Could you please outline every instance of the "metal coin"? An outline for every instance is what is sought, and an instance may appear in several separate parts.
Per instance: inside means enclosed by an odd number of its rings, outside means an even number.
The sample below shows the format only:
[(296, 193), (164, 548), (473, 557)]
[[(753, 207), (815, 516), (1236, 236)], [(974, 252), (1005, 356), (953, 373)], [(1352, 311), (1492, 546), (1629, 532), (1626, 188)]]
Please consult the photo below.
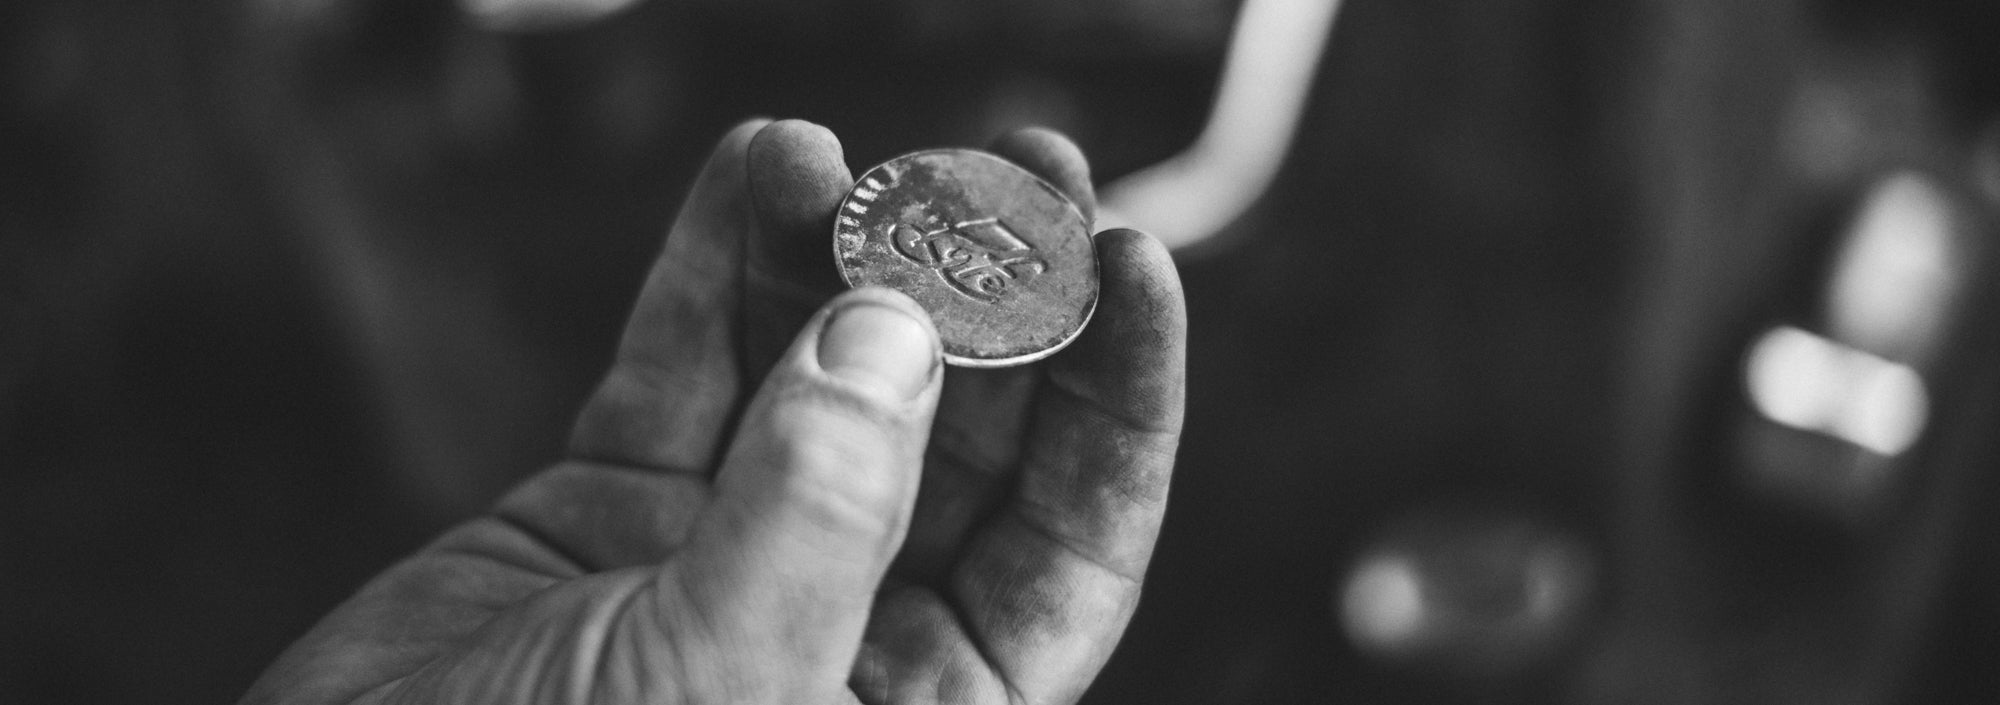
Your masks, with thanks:
[(1056, 188), (1022, 168), (993, 155), (965, 148), (918, 151), (892, 159), (865, 172), (839, 206), (834, 231), (835, 258), (843, 279), (852, 287), (880, 285), (908, 294), (928, 312), (941, 337), (946, 362), (963, 367), (1005, 367), (1045, 358), (1071, 343), (1093, 315), (1098, 296), (1098, 267), (1088, 225), (1078, 207)]

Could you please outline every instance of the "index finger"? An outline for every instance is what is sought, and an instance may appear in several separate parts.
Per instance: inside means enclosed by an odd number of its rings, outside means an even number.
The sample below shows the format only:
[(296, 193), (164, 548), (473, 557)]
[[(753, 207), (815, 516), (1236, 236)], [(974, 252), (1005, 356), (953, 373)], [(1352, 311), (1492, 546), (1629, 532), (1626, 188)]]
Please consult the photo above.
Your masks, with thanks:
[(587, 571), (658, 562), (680, 544), (691, 517), (708, 498), (708, 471), (714, 466), (741, 392), (734, 353), (739, 320), (739, 270), (750, 219), (745, 164), (750, 139), (769, 121), (757, 120), (740, 124), (721, 140), (694, 183), (638, 296), (610, 370), (579, 412), (565, 461), (523, 483), (500, 501), (493, 516), (541, 539)]
[(746, 166), (751, 141), (770, 121), (754, 120), (736, 126), (720, 141), (691, 189), (629, 317), (612, 368), (579, 413), (570, 444), (572, 457), (628, 466), (705, 473), (719, 453), (725, 425), (740, 395), (734, 350), (739, 307), (739, 265), (751, 219)]

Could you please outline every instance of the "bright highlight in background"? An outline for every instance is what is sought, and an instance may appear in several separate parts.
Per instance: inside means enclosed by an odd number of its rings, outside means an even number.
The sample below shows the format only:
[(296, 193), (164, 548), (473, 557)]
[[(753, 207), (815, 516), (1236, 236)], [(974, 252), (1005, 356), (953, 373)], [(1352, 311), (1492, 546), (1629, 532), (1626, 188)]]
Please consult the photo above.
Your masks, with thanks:
[(1366, 648), (1395, 653), (1405, 652), (1421, 638), (1427, 617), (1422, 585), (1415, 566), (1407, 559), (1396, 556), (1374, 556), (1357, 567), (1342, 596), (1341, 615), (1352, 638)]
[(1963, 294), (1967, 254), (1946, 195), (1921, 175), (1901, 172), (1883, 180), (1869, 192), (1840, 252), (1830, 278), (1827, 299), (1828, 332), (1834, 337), (1879, 354), (1922, 364), (1941, 345), (1956, 299)]
[(1239, 11), (1213, 105), (1205, 127), (1192, 145), (1174, 156), (1121, 178), (1101, 189), (1097, 227), (1138, 227), (1176, 250), (1210, 239), (1243, 214), (1271, 185), (1292, 142), (1322, 54), (1333, 27), (1341, 0), (1245, 0)]
[(1441, 672), (1482, 679), (1505, 679), (1527, 672), (1576, 640), (1595, 591), (1596, 557), (1570, 531), (1549, 525), (1517, 507), (1469, 507), (1451, 503), (1406, 514), (1386, 526), (1337, 581), (1330, 597), (1333, 614), (1354, 649), (1387, 667)]
[(1884, 456), (1899, 455), (1918, 439), (1927, 421), (1929, 400), (1922, 378), (1908, 366), (1898, 364), (1793, 327), (1781, 326), (1766, 332), (1752, 347), (1745, 366), (1745, 389), (1758, 412), (1777, 423), (1842, 439)]

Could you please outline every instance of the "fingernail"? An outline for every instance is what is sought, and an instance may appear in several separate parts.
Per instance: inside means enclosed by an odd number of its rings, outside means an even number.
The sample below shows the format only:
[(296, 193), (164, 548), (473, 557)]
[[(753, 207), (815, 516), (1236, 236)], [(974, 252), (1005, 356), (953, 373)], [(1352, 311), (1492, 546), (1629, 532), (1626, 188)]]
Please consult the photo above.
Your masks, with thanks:
[(904, 398), (914, 398), (928, 386), (937, 355), (934, 342), (928, 328), (901, 310), (874, 303), (855, 303), (835, 311), (821, 334), (818, 345), (818, 356), (821, 367), (832, 376), (851, 382), (885, 388)]

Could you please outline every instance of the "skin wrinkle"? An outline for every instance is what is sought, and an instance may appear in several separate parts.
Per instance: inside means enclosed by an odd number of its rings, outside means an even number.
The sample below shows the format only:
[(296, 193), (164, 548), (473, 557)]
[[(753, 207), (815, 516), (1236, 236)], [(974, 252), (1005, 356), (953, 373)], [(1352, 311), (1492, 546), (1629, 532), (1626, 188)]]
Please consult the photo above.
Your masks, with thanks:
[(966, 674), (964, 669), (947, 667), (939, 669), (935, 682), (934, 695), (936, 703), (949, 703), (960, 702), (964, 694), (972, 690), (971, 678)]
[(402, 677), (382, 683), (366, 691), (349, 701), (349, 705), (377, 705), (390, 702), (389, 697), (400, 690), (407, 677)]
[[(705, 468), (708, 464), (698, 465), (668, 461), (669, 457), (678, 453), (658, 452), (621, 453), (616, 451), (597, 453), (597, 448), (579, 447), (570, 452), (570, 462), (582, 463), (599, 468), (625, 468), (627, 472), (703, 477), (707, 474)], [(706, 455), (711, 453), (696, 453), (696, 455)]]
[[(1113, 458), (1142, 457), (1128, 472), (1104, 472), (1096, 458), (1071, 458), (1069, 453), (1051, 451), (1052, 462), (1070, 466), (1073, 472), (1038, 474), (1035, 481), (1022, 487), (1020, 501), (1011, 506), (1034, 526), (1045, 531), (1090, 559), (1135, 578), (1142, 575), (1151, 550), (1138, 550), (1135, 555), (1099, 554), (1079, 548), (1086, 545), (1119, 546), (1148, 546), (1158, 530), (1159, 518), (1164, 514), (1171, 476), (1165, 468), (1172, 462), (1173, 450), (1157, 442), (1125, 440), (1118, 442), (1123, 448), (1102, 453)], [(1060, 432), (1073, 436), (1085, 435), (1072, 427)], [(1054, 517), (1068, 517), (1072, 520), (1059, 522)], [(1159, 468), (1148, 473), (1147, 466)]]
[[(878, 613), (900, 616), (893, 622), (877, 621), (871, 624), (862, 657), (882, 666), (885, 676), (906, 684), (901, 698), (885, 683), (886, 698), (872, 703), (906, 702), (912, 683), (932, 682), (934, 690), (938, 681), (955, 675), (954, 680), (964, 683), (966, 691), (983, 682), (993, 682), (1004, 696), (1008, 691), (994, 663), (968, 629), (958, 607), (930, 587), (907, 585), (887, 592), (878, 603)], [(960, 698), (942, 702), (990, 702), (987, 698), (968, 699)]]
[(1159, 442), (1178, 438), (1180, 427), (1179, 420), (1174, 418), (1160, 419), (1161, 414), (1125, 413), (1119, 408), (1052, 378), (1048, 388), (1060, 395), (1081, 414), (1101, 419), (1123, 432), (1145, 435)]
[[(1003, 651), (1016, 659), (1000, 664), (1009, 673), (1019, 671), (1040, 673), (1052, 691), (1029, 693), (1029, 702), (1069, 702), (1091, 681), (1086, 675), (1095, 672), (1109, 656), (1118, 641), (1115, 629), (1108, 639), (1097, 636), (1128, 621), (1139, 597), (1137, 589), (1108, 589), (1087, 578), (1091, 574), (1061, 567), (1037, 566), (1029, 562), (1058, 563), (1062, 554), (1023, 550), (1008, 552), (1021, 568), (1007, 572), (1007, 578), (985, 585), (987, 606), (980, 613), (992, 616), (995, 622), (979, 626), (988, 637), (1010, 646)], [(1110, 609), (1103, 609), (1103, 597), (1112, 597)]]
[(705, 477), (687, 473), (669, 473), (625, 466), (572, 461), (558, 464), (536, 482), (527, 484), (506, 496), (494, 511), (535, 529), (549, 541), (575, 554), (579, 563), (593, 570), (659, 562), (685, 541), (688, 526), (712, 491)]
[(621, 463), (605, 462), (583, 457), (572, 457), (555, 465), (554, 468), (574, 468), (581, 472), (613, 474), (624, 474), (649, 478), (665, 477), (677, 479), (698, 477), (706, 473), (703, 469), (694, 467), (664, 467)]
[[(439, 561), (464, 560), (492, 564), (539, 579), (545, 587), (576, 576), (573, 575), (556, 575), (532, 569), (514, 561), (503, 559), (487, 553), (465, 548), (454, 547), (437, 549), (426, 556)], [(518, 599), (518, 595), (510, 595), (502, 599), (494, 599), (477, 602), (471, 606), (494, 612), (500, 611)]]
[[(726, 604), (726, 600), (714, 600), (707, 581), (689, 580), (686, 560), (670, 560), (662, 568), (662, 583), (675, 588), (675, 595), (669, 595), (663, 589), (657, 608), (664, 613), (684, 615), (698, 626), (704, 642), (719, 644), (718, 652), (734, 651), (732, 633), (716, 620), (726, 611), (717, 602)], [(725, 494), (718, 497), (716, 503), (704, 511), (719, 514), (721, 518), (714, 523), (701, 522), (691, 534), (689, 541), (720, 540), (703, 534), (719, 533), (728, 538), (738, 537), (746, 533), (738, 524), (743, 512), (727, 510), (726, 504), (742, 501), (734, 495)], [(677, 598), (694, 609), (676, 610), (668, 598)], [(703, 664), (686, 673), (696, 674), (705, 672)], [(742, 546), (743, 541), (727, 541), (727, 545)], [(705, 527), (711, 532), (702, 532)]]
[[(527, 558), (536, 557), (561, 558), (559, 553), (546, 551), (546, 547), (537, 542), (533, 536), (489, 514), (476, 517), (450, 530), (425, 546), (419, 553), (399, 562), (398, 567), (421, 565), (421, 559), (432, 551), (453, 548), (490, 555), (506, 553), (515, 559), (507, 562), (521, 564), (526, 571), (536, 574), (558, 575), (575, 568), (574, 563), (564, 560), (544, 563), (530, 568)], [(393, 569), (384, 576), (395, 574)]]
[[(956, 450), (933, 443), (925, 456), (925, 478), (919, 487), (918, 508), (912, 518), (912, 528), (903, 552), (891, 568), (891, 574), (903, 574), (932, 586), (940, 585), (947, 578), (955, 560), (970, 537), (999, 511), (1014, 487), (1016, 476), (1012, 470), (953, 470), (969, 462), (956, 455)], [(940, 493), (954, 493), (948, 498), (939, 498)]]
[(984, 634), (980, 624), (974, 620), (960, 600), (943, 599), (940, 595), (939, 600), (951, 613), (954, 621), (968, 638), (966, 639), (987, 669), (1000, 684), (1010, 703), (1025, 703), (1029, 701), (1011, 673), (993, 651), (991, 646), (992, 640)]
[[(638, 466), (666, 471), (675, 468), (708, 468), (719, 451), (712, 439), (720, 434), (719, 424), (708, 419), (690, 419), (690, 414), (654, 408), (657, 399), (691, 400), (695, 399), (726, 400), (736, 397), (735, 384), (715, 381), (690, 381), (686, 375), (671, 374), (646, 365), (621, 365), (613, 370), (588, 405), (601, 412), (584, 418), (573, 433), (570, 445), (573, 457), (613, 465)], [(734, 363), (719, 357), (715, 363)], [(711, 439), (705, 448), (699, 439)]]
[[(898, 400), (888, 405), (877, 391), (827, 379), (816, 385), (785, 389), (768, 404), (780, 410), (770, 422), (775, 428), (768, 435), (791, 440), (781, 447), (745, 449), (753, 455), (749, 463), (766, 467), (819, 468), (844, 468), (894, 464), (855, 456), (868, 450), (857, 450), (849, 440), (871, 434), (895, 437), (911, 425), (909, 407), (912, 403)], [(781, 483), (807, 481), (826, 488), (825, 492), (787, 488), (785, 497), (836, 497), (853, 500), (862, 508), (847, 512), (859, 516), (880, 516), (877, 506), (892, 506), (898, 524), (907, 525), (908, 499), (899, 490), (876, 497), (857, 498), (853, 492), (853, 472), (830, 477), (804, 473), (789, 473)], [(863, 427), (848, 433), (829, 434), (786, 432), (792, 428), (810, 428), (819, 423), (844, 424), (854, 422)], [(818, 523), (820, 529), (838, 533), (844, 526), (837, 523)], [(832, 460), (812, 460), (816, 453), (833, 453)], [(912, 440), (898, 437), (896, 445), (909, 445)], [(810, 439), (810, 445), (800, 445), (800, 437)], [(763, 457), (775, 452), (778, 458)]]
[[(626, 648), (619, 653), (618, 670), (633, 685), (632, 694), (637, 697), (615, 700), (602, 700), (597, 702), (691, 702), (686, 682), (676, 679), (663, 680), (651, 676), (658, 672), (657, 660), (678, 660), (684, 651), (656, 610), (657, 595), (664, 589), (660, 584), (661, 576), (657, 574), (644, 585), (645, 596), (636, 591), (614, 623), (614, 634)], [(685, 673), (691, 672), (684, 668), (673, 672)], [(642, 654), (649, 654), (654, 658), (642, 659)], [(673, 697), (661, 697), (666, 693)]]
[[(669, 599), (678, 599), (682, 604), (697, 605), (702, 604), (670, 561), (663, 569), (656, 583), (654, 606), (654, 621), (661, 625), (660, 634), (691, 634), (699, 638), (688, 638), (687, 642), (727, 644), (728, 640), (723, 638), (714, 621), (714, 612), (705, 609), (687, 610), (674, 610)], [(719, 671), (699, 658), (695, 652), (675, 648), (674, 653), (681, 658), (682, 668), (677, 672), (689, 675), (690, 681), (702, 679), (714, 680), (713, 674)], [(713, 691), (715, 687), (703, 688), (701, 683), (688, 682), (681, 689), (689, 694)], [(681, 619), (670, 619), (676, 615)], [(727, 684), (721, 687), (727, 691)]]
[[(848, 681), (850, 694), (854, 699), (875, 705), (887, 701), (889, 694), (888, 666), (881, 657), (871, 657), (869, 645), (865, 642), (857, 659), (856, 669)], [(867, 698), (863, 694), (863, 689), (867, 689)]]
[[(647, 328), (674, 329), (691, 329), (691, 338), (703, 341), (712, 341), (732, 327), (728, 320), (719, 319), (712, 313), (733, 309), (737, 298), (724, 287), (715, 286), (714, 280), (721, 278), (711, 272), (713, 268), (734, 266), (737, 256), (717, 255), (714, 263), (689, 263), (667, 268), (659, 277), (679, 275), (675, 283), (661, 282), (659, 286), (680, 290), (692, 289), (687, 282), (700, 283), (702, 291), (683, 294), (687, 300), (665, 305), (642, 313), (650, 314)], [(651, 340), (632, 338), (620, 345), (616, 362), (649, 371), (671, 373), (690, 356), (705, 359), (718, 353), (715, 345), (682, 345), (663, 348)], [(696, 384), (708, 384), (708, 378), (689, 378)]]
[[(663, 582), (669, 577), (663, 569), (650, 581), (648, 592), (654, 599), (634, 603), (629, 614), (639, 615), (620, 621), (621, 629), (630, 635), (634, 644), (653, 644), (654, 648), (643, 652), (635, 645), (633, 651), (628, 654), (629, 670), (642, 674), (651, 672), (659, 667), (659, 661), (677, 662), (680, 668), (668, 670), (674, 673), (696, 673), (683, 646), (687, 640), (673, 638), (686, 635), (669, 621), (660, 608), (662, 595), (674, 589)], [(651, 694), (641, 702), (693, 703), (693, 684), (686, 680), (668, 680), (663, 683), (656, 679), (644, 681), (664, 688), (671, 697)], [(642, 653), (649, 653), (653, 658), (645, 660), (639, 659)]]
[[(1065, 395), (1072, 401), (1114, 422), (1125, 430), (1157, 436), (1177, 437), (1183, 424), (1180, 414), (1174, 413), (1175, 403), (1161, 399), (1159, 393), (1148, 391), (1106, 393), (1102, 390), (1089, 390), (1086, 385), (1073, 381), (1078, 375), (1052, 369), (1048, 387), (1058, 393)], [(1104, 399), (1105, 396), (1130, 396), (1138, 399)], [(1171, 392), (1177, 400), (1181, 391), (1177, 389)]]
[[(1060, 470), (1035, 474), (1020, 490), (1023, 498), (1061, 515), (1073, 515), (1082, 520), (1099, 515), (1108, 518), (1120, 516), (1134, 509), (1153, 509), (1147, 519), (1163, 511), (1170, 489), (1170, 469), (1176, 446), (1171, 436), (1145, 435), (1116, 432), (1116, 421), (1074, 406), (1057, 406), (1050, 422), (1059, 444), (1054, 447), (1037, 447), (1031, 460)], [(1149, 461), (1123, 467), (1114, 460), (1136, 456)], [(1094, 512), (1090, 510), (1111, 505), (1122, 511)], [(1103, 500), (1121, 500), (1114, 504)]]
[[(385, 597), (362, 597), (346, 612), (374, 622), (388, 622), (391, 628), (363, 638), (371, 646), (396, 652), (393, 663), (407, 664), (412, 671), (437, 658), (440, 652), (463, 637), (471, 629), (460, 629), (458, 625), (475, 625), (483, 623), (498, 611), (486, 608), (460, 606), (440, 615), (438, 610), (391, 620), (388, 612), (393, 610), (395, 600)], [(381, 677), (382, 681), (371, 685), (363, 682), (345, 684), (323, 683), (318, 702), (343, 702), (366, 695), (371, 691), (401, 680), (401, 667), (384, 667), (380, 660), (373, 664), (357, 664)], [(435, 586), (424, 584), (411, 586), (375, 586), (378, 590), (412, 593), (433, 591)], [(338, 642), (324, 642), (316, 647), (320, 650), (336, 650)], [(331, 654), (336, 661), (342, 660), (347, 653)], [(360, 687), (358, 696), (353, 690)]]
[[(1002, 527), (1016, 527), (1018, 531), (996, 531), (983, 548), (1007, 556), (1009, 567), (999, 578), (984, 585), (988, 590), (985, 599), (1005, 603), (1012, 609), (986, 610), (988, 614), (1001, 615), (1002, 635), (1016, 639), (1025, 634), (1047, 635), (1080, 632), (1072, 623), (1072, 614), (1063, 607), (1071, 603), (1067, 597), (1076, 593), (1076, 585), (1093, 572), (1111, 576), (1125, 588), (1117, 593), (1126, 594), (1137, 590), (1137, 582), (1103, 565), (1051, 535), (1015, 515), (1003, 519)], [(1059, 550), (1031, 550), (1017, 540), (1023, 531), (1042, 544)], [(1092, 570), (1076, 570), (1074, 566), (1062, 565), (1065, 556)], [(991, 539), (1010, 534), (1018, 541), (1003, 543)], [(1009, 545), (1013, 548), (996, 548)]]
[(1030, 508), (1033, 504), (1024, 502), (1008, 506), (1010, 513), (1017, 524), (1082, 561), (1118, 578), (1135, 591), (1142, 584), (1147, 561), (1135, 561), (1128, 557), (1107, 557), (1085, 548), (1086, 542), (1053, 528), (1045, 521), (1038, 518)]
[[(1071, 382), (1063, 381), (1068, 375), (1052, 375), (1052, 382), (1049, 387), (1069, 398), (1080, 406), (1091, 408), (1095, 413), (1113, 421), (1128, 431), (1166, 437), (1177, 437), (1183, 423), (1179, 413), (1171, 413), (1173, 402), (1163, 401), (1142, 401), (1106, 400)], [(1143, 392), (1137, 394), (1156, 399), (1154, 394)], [(1180, 390), (1174, 390), (1177, 399)]]
[[(1000, 681), (1009, 695), (1010, 702), (1029, 702), (1024, 690), (1020, 688), (1010, 666), (996, 655), (993, 645), (1001, 643), (983, 620), (976, 619), (970, 607), (989, 601), (981, 598), (994, 594), (989, 591), (979, 591), (974, 589), (990, 571), (968, 569), (963, 566), (954, 576), (952, 592), (958, 599), (944, 601), (952, 610), (958, 622), (971, 638), (970, 640), (984, 661)], [(993, 578), (999, 585), (1014, 585), (1022, 568), (1018, 561), (1009, 561), (1003, 571)], [(983, 532), (980, 551), (996, 532)], [(979, 610), (983, 613), (989, 613), (993, 610)]]
[(539, 527), (530, 524), (527, 518), (508, 515), (504, 508), (496, 508), (490, 516), (497, 522), (527, 537), (530, 542), (547, 551), (553, 556), (565, 562), (567, 568), (573, 570), (575, 575), (584, 575), (595, 571), (588, 561), (558, 545)]
[(592, 616), (602, 616), (597, 620), (586, 619), (575, 634), (569, 671), (571, 681), (568, 685), (569, 702), (582, 703), (611, 702), (615, 701), (594, 697), (607, 687), (608, 673), (617, 657), (614, 637), (620, 632), (626, 616), (645, 592), (656, 589), (652, 579), (625, 588), (625, 595), (616, 599), (613, 607), (592, 611)]
[(923, 614), (904, 607), (911, 595), (921, 594), (923, 587), (891, 579), (885, 582), (875, 601), (872, 618), (865, 631), (862, 645), (857, 654), (856, 666), (850, 673), (849, 680), (859, 699), (872, 704), (887, 703), (893, 694), (891, 683), (892, 674), (910, 669), (910, 664), (921, 661), (921, 656), (931, 640), (927, 630), (917, 630), (918, 626), (929, 623)]
[[(550, 645), (541, 640), (528, 640), (525, 647), (518, 643), (512, 648), (500, 648), (497, 654), (489, 645), (495, 631), (495, 621), (506, 621), (518, 631), (519, 623), (524, 621), (528, 627), (545, 627), (549, 601), (573, 600), (579, 589), (579, 582), (571, 581), (549, 591), (537, 593), (522, 604), (492, 620), (476, 625), (465, 634), (453, 639), (468, 649), (438, 656), (400, 680), (393, 691), (385, 693), (383, 699), (392, 702), (409, 702), (413, 698), (427, 695), (456, 693), (463, 696), (468, 688), (492, 687), (480, 682), (469, 683), (448, 677), (453, 673), (468, 668), (477, 668), (497, 658), (504, 660), (517, 654), (519, 647), (539, 651)], [(540, 663), (547, 659), (533, 659)], [(512, 674), (510, 678), (526, 674)]]

